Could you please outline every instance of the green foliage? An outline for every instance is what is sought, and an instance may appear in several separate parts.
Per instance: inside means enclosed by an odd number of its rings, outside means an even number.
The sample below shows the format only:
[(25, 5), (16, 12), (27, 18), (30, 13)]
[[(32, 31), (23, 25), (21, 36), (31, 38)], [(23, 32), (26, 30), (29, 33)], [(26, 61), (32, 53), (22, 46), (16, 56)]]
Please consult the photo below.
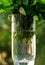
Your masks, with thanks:
[(2, 13), (6, 10), (1, 9), (0, 8), (0, 13)]
[(40, 0), (40, 3), (45, 4), (45, 0)]
[[(14, 13), (19, 13), (24, 15), (26, 14), (26, 15), (31, 15), (31, 16), (37, 15), (38, 14), (39, 15), (41, 12), (45, 12), (45, 4), (42, 3), (45, 3), (45, 1), (44, 0), (41, 0), (39, 1), (39, 0), (17, 0), (15, 1), (15, 0), (2, 0), (0, 1), (0, 13), (2, 13), (2, 12), (6, 12), (6, 11), (9, 12), (9, 11)], [(25, 13), (25, 12), (27, 12)], [(37, 13), (37, 12), (39, 12)], [(35, 8), (34, 7), (35, 7)], [(21, 10), (20, 9), (21, 9)], [(20, 11), (19, 10), (20, 10)], [(21, 12), (20, 11), (21, 11)]]
[[(11, 13), (12, 6), (11, 8), (12, 0), (0, 0), (0, 13), (2, 13), (8, 11), (9, 12), (10, 11)], [(9, 11), (9, 9), (10, 9), (10, 10)]]
[[(45, 61), (45, 52), (44, 51), (45, 50), (45, 20), (43, 19), (44, 17), (42, 17), (42, 16), (40, 17), (40, 21), (38, 19), (36, 23), (36, 43), (37, 43), (36, 45), (38, 46), (36, 47), (37, 50), (36, 50), (37, 53), (36, 53), (37, 57), (36, 57), (36, 62), (35, 65), (40, 65), (41, 64), (41, 65), (43, 64), (44, 65), (45, 63), (44, 61)], [(39, 60), (41, 60), (39, 61)], [(45, 16), (45, 15), (44, 15)], [(44, 64), (43, 63), (44, 63)]]
[(4, 7), (9, 6), (12, 4), (12, 0), (1, 0), (1, 3)]
[(8, 52), (10, 52), (11, 46), (11, 31), (9, 30), (11, 30), (10, 26), (11, 28), (10, 20), (9, 22), (8, 17), (9, 13), (3, 13), (1, 14), (0, 15), (0, 51), (4, 51), (4, 50)]
[[(19, 20), (22, 21), (22, 24), (24, 24), (24, 22), (25, 22), (26, 25), (27, 25), (27, 22), (31, 24), (32, 19), (31, 18), (33, 18), (36, 15), (35, 19), (37, 19), (39, 22), (41, 18), (41, 15), (43, 19), (45, 19), (44, 13), (45, 14), (45, 0), (40, 0), (40, 1), (39, 0), (17, 0), (15, 1), (15, 0), (0, 0), (0, 13), (3, 13), (3, 12), (10, 12), (10, 13), (13, 13), (14, 12), (14, 15), (16, 13), (16, 14), (19, 14), (20, 13), (24, 20), (25, 20), (23, 23), (23, 20)], [(25, 26), (25, 28), (28, 28)], [(29, 22), (30, 19), (31, 21)], [(26, 22), (25, 21), (26, 21)], [(0, 25), (1, 25), (1, 24)]]
[(26, 5), (28, 5), (29, 1), (30, 0), (23, 0), (23, 4)]

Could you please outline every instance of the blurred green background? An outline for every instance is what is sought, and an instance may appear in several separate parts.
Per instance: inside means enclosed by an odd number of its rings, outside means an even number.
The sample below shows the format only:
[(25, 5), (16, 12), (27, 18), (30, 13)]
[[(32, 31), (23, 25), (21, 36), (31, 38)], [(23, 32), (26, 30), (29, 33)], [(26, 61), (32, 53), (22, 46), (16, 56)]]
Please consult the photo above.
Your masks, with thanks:
[[(9, 20), (8, 16), (9, 18), (8, 14), (9, 16), (9, 13), (2, 13), (4, 14), (0, 14), (0, 64), (4, 65), (9, 63), (12, 62), (12, 59), (10, 59), (11, 57), (11, 21)], [(3, 63), (1, 61), (2, 59)]]

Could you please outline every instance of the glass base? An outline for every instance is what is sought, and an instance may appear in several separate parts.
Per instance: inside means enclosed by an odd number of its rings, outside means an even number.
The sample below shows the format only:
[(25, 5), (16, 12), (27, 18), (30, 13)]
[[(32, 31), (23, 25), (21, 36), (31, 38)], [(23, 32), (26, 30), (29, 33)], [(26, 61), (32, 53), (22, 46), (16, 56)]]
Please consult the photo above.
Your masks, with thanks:
[(27, 63), (18, 63), (17, 61), (16, 65), (27, 65)]
[(35, 60), (31, 60), (33, 61), (25, 62), (15, 62), (14, 65), (34, 65)]

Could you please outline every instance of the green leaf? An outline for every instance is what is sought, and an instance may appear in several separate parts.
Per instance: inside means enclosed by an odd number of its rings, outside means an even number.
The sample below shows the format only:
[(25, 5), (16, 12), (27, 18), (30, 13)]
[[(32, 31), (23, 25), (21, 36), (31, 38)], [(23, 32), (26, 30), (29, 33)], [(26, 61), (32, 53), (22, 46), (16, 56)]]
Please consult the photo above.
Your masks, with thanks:
[(12, 0), (1, 0), (2, 4), (3, 6), (4, 4), (4, 8), (6, 6), (10, 6), (12, 4)]
[(26, 5), (28, 5), (28, 0), (23, 0), (23, 4)]
[(2, 13), (6, 10), (1, 9), (0, 8), (0, 13)]
[(33, 0), (33, 5), (34, 5), (40, 0)]
[(19, 13), (22, 13), (20, 14), (26, 15), (26, 13), (23, 7), (20, 7), (19, 9)]

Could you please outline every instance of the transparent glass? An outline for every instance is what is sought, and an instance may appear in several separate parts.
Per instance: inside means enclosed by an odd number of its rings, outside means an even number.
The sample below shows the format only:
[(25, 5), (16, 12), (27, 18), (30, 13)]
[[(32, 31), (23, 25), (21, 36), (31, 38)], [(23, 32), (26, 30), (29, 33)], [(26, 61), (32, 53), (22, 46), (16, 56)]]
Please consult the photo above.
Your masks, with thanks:
[[(33, 17), (31, 21), (27, 20), (29, 18), (25, 16), (25, 17), (21, 15), (17, 14), (18, 15), (13, 15), (12, 18), (12, 57), (15, 65), (16, 62), (16, 65), (19, 65), (20, 62), (20, 64), (23, 63), (21, 64), (25, 65), (31, 61), (35, 59), (35, 28), (33, 20)], [(32, 22), (32, 23), (31, 24), (31, 22)]]

